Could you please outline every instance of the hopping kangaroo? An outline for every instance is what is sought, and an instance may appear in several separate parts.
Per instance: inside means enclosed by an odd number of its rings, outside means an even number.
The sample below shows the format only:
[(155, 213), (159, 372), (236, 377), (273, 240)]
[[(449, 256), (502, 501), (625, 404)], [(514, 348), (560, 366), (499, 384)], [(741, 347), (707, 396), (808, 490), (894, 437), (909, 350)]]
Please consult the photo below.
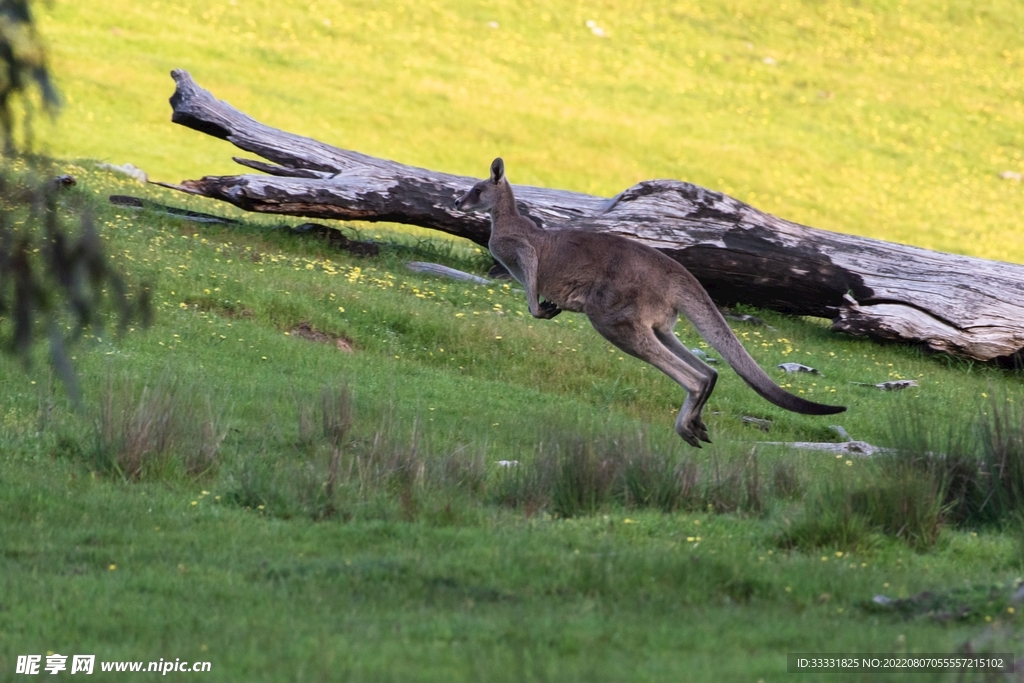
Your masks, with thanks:
[(524, 286), (530, 313), (537, 318), (552, 318), (563, 310), (585, 313), (596, 330), (619, 349), (660, 369), (688, 392), (674, 428), (688, 444), (700, 448), (700, 440), (711, 443), (701, 415), (702, 410), (715, 385), (718, 374), (684, 347), (672, 332), (680, 312), (690, 319), (699, 332), (759, 395), (776, 405), (797, 413), (823, 415), (843, 412), (845, 407), (825, 405), (804, 400), (779, 388), (744, 349), (700, 283), (680, 264), (656, 250), (619, 236), (564, 229), (544, 230), (518, 212), (510, 184), (506, 181), (503, 161), (499, 157), (492, 162), (490, 178), (479, 182), (454, 203), (457, 209), (491, 213), (490, 253)]

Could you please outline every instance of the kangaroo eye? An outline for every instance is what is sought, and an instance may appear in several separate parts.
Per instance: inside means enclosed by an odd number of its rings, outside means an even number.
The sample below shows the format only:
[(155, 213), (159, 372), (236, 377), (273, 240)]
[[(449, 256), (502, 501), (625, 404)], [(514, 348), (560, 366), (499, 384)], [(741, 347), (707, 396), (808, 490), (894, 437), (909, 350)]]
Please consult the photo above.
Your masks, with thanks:
[(474, 196), (478, 196), (477, 197), (481, 194), (480, 188), (479, 190), (478, 188), (474, 190)]

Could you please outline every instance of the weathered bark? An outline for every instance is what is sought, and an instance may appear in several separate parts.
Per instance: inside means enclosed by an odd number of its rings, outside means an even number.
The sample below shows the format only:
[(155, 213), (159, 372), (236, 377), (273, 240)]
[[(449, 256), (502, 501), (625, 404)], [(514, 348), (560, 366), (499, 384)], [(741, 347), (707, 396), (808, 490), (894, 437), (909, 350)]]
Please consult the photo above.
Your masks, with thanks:
[[(611, 199), (560, 190), (515, 186), (521, 211), (542, 226), (617, 233), (661, 250), (690, 269), (720, 305), (743, 303), (796, 314), (831, 318), (834, 330), (926, 345), (929, 349), (984, 360), (1020, 355), (1024, 341), (1024, 266), (936, 252), (889, 242), (817, 230), (767, 214), (726, 195), (678, 180), (653, 180), (639, 183)], [(345, 150), (263, 125), (200, 88), (184, 70), (172, 72), (178, 88), (171, 99), (174, 122), (226, 140), (273, 163), (234, 157), (239, 164), (267, 174), (203, 178), (165, 186), (186, 192), (222, 200), (251, 211), (331, 219), (406, 223), (443, 231), (486, 246), (490, 226), (486, 216), (455, 211), (453, 200), (477, 179), (413, 167)], [(481, 158), (481, 176), (490, 160)]]

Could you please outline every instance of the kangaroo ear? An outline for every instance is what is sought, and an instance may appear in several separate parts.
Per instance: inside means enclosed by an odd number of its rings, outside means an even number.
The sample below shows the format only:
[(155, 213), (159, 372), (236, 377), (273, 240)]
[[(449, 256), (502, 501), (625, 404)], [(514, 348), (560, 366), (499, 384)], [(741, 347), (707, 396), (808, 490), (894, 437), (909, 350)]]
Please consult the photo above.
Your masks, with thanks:
[(498, 184), (504, 179), (504, 165), (503, 161), (500, 157), (493, 160), (491, 167), (491, 179), (493, 183)]

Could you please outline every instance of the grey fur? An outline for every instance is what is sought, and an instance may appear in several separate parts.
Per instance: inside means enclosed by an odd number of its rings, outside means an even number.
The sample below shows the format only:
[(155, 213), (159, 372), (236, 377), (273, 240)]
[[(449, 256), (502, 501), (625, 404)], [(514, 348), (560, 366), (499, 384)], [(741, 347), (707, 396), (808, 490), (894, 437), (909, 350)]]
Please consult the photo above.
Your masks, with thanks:
[(842, 412), (846, 408), (809, 402), (778, 387), (747, 353), (699, 282), (680, 264), (656, 250), (619, 236), (571, 230), (543, 230), (519, 212), (500, 157), (492, 162), (490, 177), (476, 184), (454, 204), (463, 211), (483, 211), (491, 214), (490, 253), (524, 286), (530, 313), (537, 318), (552, 318), (563, 310), (586, 313), (595, 329), (616, 347), (658, 368), (683, 387), (688, 394), (675, 423), (676, 432), (689, 444), (699, 448), (701, 440), (711, 443), (700, 413), (715, 385), (718, 373), (684, 347), (672, 333), (680, 312), (690, 319), (698, 331), (758, 394), (778, 406), (794, 412), (821, 415)]

